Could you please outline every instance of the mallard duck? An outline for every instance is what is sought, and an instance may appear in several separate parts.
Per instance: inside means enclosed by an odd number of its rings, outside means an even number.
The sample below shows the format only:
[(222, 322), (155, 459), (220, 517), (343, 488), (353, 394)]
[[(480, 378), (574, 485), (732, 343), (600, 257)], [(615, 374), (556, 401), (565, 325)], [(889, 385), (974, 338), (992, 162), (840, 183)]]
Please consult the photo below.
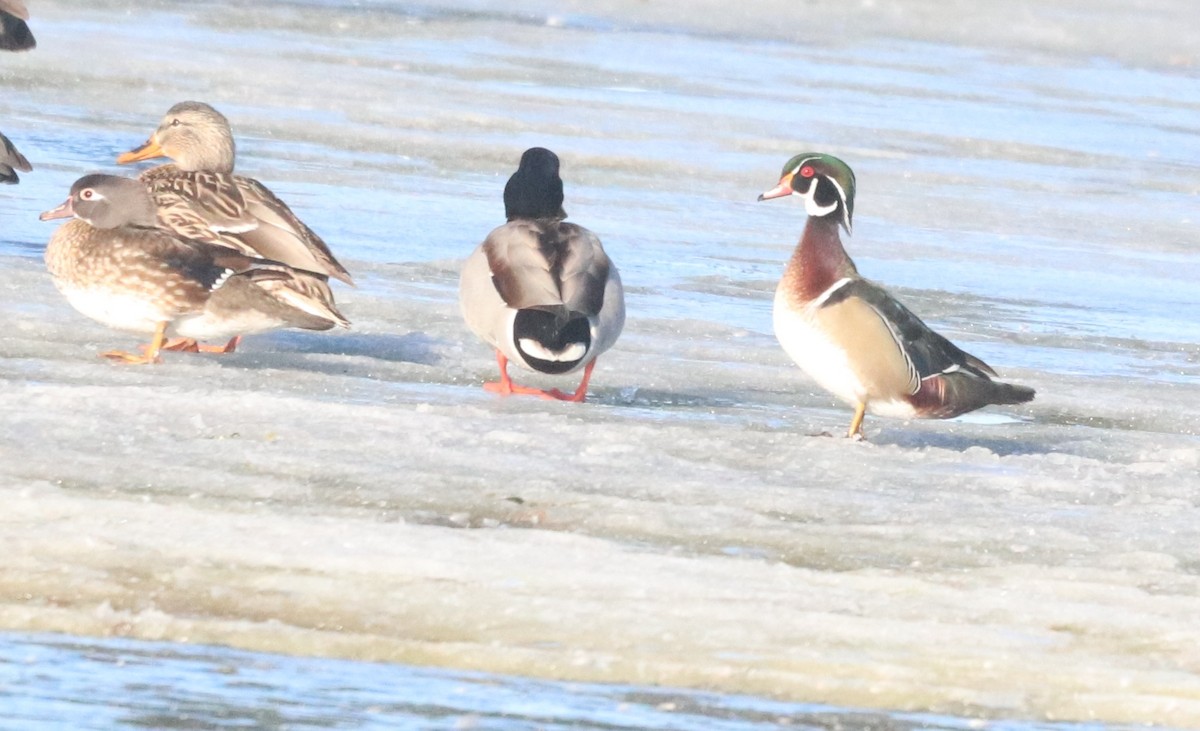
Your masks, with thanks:
[[(493, 230), (465, 262), (460, 281), (460, 305), (468, 327), (495, 349), (501, 380), (485, 384), (487, 390), (502, 394), (518, 393), (579, 402), (584, 401), (597, 357), (614, 344), (624, 324), (624, 297), (618, 270), (606, 255), (599, 239), (584, 227), (564, 221), (562, 180), (559, 176), (559, 159), (551, 150), (534, 147), (523, 154), (518, 169), (505, 185), (504, 195), (507, 223)], [(584, 368), (583, 378), (573, 394), (514, 385), (506, 370), (510, 360), (528, 369), (548, 374), (565, 374)]]
[(210, 105), (189, 100), (172, 106), (146, 143), (116, 158), (120, 165), (165, 156), (174, 162), (146, 170), (139, 176), (150, 191), (157, 206), (160, 224), (185, 237), (224, 245), (250, 255), (278, 261), (299, 269), (323, 274), (353, 284), (351, 276), (335, 258), (324, 241), (307, 226), (287, 206), (258, 180), (234, 174), (235, 145), (228, 120)]
[(26, 22), (29, 17), (28, 10), (22, 0), (0, 0), (0, 50), (13, 51), (21, 51), (33, 49), (36, 45), (36, 41)]
[(65, 203), (41, 215), (42, 220), (74, 217), (54, 231), (44, 255), (55, 284), (77, 311), (112, 328), (153, 335), (140, 354), (112, 350), (101, 355), (125, 363), (156, 363), (169, 333), (193, 340), (224, 338), (288, 327), (321, 330), (350, 324), (332, 305), (326, 278), (268, 260), (250, 257), (225, 247), (183, 238), (158, 226), (155, 205), (140, 180), (94, 173), (76, 180)]
[(787, 161), (777, 186), (759, 196), (759, 201), (795, 195), (803, 202), (808, 216), (806, 227), (777, 288), (774, 303), (774, 326), (777, 337), (790, 357), (823, 388), (856, 408), (847, 436), (861, 439), (865, 412), (904, 418), (950, 418), (992, 404), (1015, 404), (1031, 401), (1036, 393), (1032, 388), (995, 381), (996, 372), (982, 360), (963, 351), (930, 328), (878, 284), (862, 278), (840, 242), (839, 227), (851, 232), (856, 180), (849, 166), (839, 159), (821, 153), (803, 153)]
[(0, 133), (0, 183), (14, 184), (20, 181), (16, 171), (28, 172), (32, 171), (32, 167), (26, 158), (16, 149), (8, 138)]

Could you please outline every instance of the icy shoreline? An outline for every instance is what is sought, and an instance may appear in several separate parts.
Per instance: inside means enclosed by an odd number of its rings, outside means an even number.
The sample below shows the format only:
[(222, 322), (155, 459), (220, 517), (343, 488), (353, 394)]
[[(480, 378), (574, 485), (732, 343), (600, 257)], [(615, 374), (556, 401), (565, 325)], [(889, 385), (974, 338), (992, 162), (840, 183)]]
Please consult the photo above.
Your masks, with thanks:
[[(1200, 435), (1200, 323), (1194, 300), (1197, 82), (1186, 66), (1132, 68), (1090, 58), (1134, 23), (1109, 22), (1097, 45), (1034, 58), (972, 38), (958, 47), (900, 41), (814, 45), (765, 41), (744, 29), (765, 18), (730, 18), (728, 33), (664, 34), (488, 15), (416, 18), (286, 2), (237, 13), (218, 5), (169, 3), (130, 22), (128, 2), (90, 8), (39, 3), (38, 52), (5, 62), (3, 124), (37, 169), (0, 195), (0, 501), (0, 627), (225, 644), (268, 651), (418, 663), (547, 677), (699, 687), (856, 707), (927, 710), (986, 718), (1074, 719), (1200, 727)], [(77, 316), (53, 289), (38, 257), (50, 230), (35, 214), (61, 201), (70, 182), (141, 141), (168, 105), (185, 97), (209, 100), (233, 119), (244, 169), (266, 181), (328, 239), (361, 286), (336, 292), (355, 329), (346, 334), (281, 333), (252, 339), (230, 357), (171, 355), (161, 368), (120, 368), (98, 361), (96, 351), (135, 342)], [(844, 430), (850, 414), (798, 373), (770, 334), (770, 292), (803, 222), (796, 207), (752, 202), (799, 146), (835, 151), (852, 163), (861, 183), (851, 255), (931, 324), (1040, 396), (1028, 408), (992, 409), (956, 422), (867, 421), (869, 444), (808, 435)], [(520, 150), (537, 142), (562, 153), (571, 216), (601, 234), (629, 291), (628, 329), (594, 374), (594, 402), (581, 406), (491, 397), (478, 385), (495, 374), (491, 353), (465, 330), (454, 298), (458, 264), (500, 215), (498, 193)], [(1094, 6), (1064, 3), (1047, 8), (1049, 29)], [(636, 4), (651, 26), (660, 6)], [(1171, 36), (1147, 53), (1171, 53)], [(1170, 3), (1167, 20), (1192, 12)]]

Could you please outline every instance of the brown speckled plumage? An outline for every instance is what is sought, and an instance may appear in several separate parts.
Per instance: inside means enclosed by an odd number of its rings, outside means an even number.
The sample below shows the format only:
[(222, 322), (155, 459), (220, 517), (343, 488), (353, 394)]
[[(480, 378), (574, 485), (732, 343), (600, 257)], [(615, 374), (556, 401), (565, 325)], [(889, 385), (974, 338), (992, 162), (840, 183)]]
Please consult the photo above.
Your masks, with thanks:
[(221, 338), (286, 327), (322, 330), (350, 324), (335, 308), (324, 276), (296, 270), (281, 263), (250, 257), (224, 247), (183, 238), (154, 224), (154, 205), (139, 181), (94, 173), (77, 181), (64, 205), (43, 215), (43, 219), (76, 216), (55, 231), (45, 251), (45, 261), (57, 287), (78, 311), (113, 328), (137, 332), (169, 333), (192, 339)]
[(299, 269), (317, 272), (352, 284), (352, 277), (333, 255), (326, 243), (291, 211), (289, 207), (259, 181), (234, 174), (235, 146), (228, 120), (209, 105), (198, 102), (183, 102), (171, 108), (146, 144), (117, 158), (120, 163), (166, 156), (174, 162), (144, 171), (139, 178), (147, 185), (159, 209), (159, 223), (184, 236), (234, 248), (246, 254), (279, 261)]

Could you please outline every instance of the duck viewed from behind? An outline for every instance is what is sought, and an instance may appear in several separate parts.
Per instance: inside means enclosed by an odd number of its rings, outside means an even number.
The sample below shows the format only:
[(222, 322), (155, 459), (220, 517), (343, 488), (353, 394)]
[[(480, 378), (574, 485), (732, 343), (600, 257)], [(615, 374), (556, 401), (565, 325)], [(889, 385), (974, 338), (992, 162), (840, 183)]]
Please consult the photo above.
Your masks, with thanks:
[(114, 329), (151, 334), (152, 340), (139, 354), (117, 351), (102, 353), (104, 357), (127, 363), (157, 363), (168, 334), (190, 339), (216, 339), (289, 327), (319, 330), (350, 324), (332, 305), (325, 276), (299, 271), (281, 263), (249, 257), (226, 247), (185, 239), (157, 226), (154, 203), (138, 180), (94, 173), (77, 180), (64, 204), (41, 215), (41, 220), (74, 217), (54, 231), (44, 257), (57, 287), (77, 311)]
[[(623, 290), (617, 268), (608, 258), (598, 238), (586, 228), (564, 221), (563, 190), (558, 156), (545, 148), (531, 148), (523, 154), (517, 171), (512, 175), (503, 191), (507, 223), (493, 230), (465, 262), (460, 281), (460, 305), (468, 327), (495, 349), (501, 381), (484, 384), (487, 390), (503, 394), (530, 394), (561, 400), (584, 401), (597, 357), (611, 347), (622, 330), (625, 316)], [(554, 389), (548, 391), (514, 384), (506, 373), (509, 361), (544, 374), (564, 374), (585, 368), (578, 388), (570, 394)]]
[(823, 388), (856, 408), (847, 435), (863, 439), (862, 424), (865, 411), (893, 417), (949, 418), (992, 404), (1018, 404), (1034, 399), (1034, 389), (991, 380), (997, 373), (980, 359), (965, 352), (934, 331), (880, 286), (860, 276), (840, 241), (839, 227), (851, 232), (855, 190), (855, 175), (843, 161), (825, 154), (805, 153), (788, 160), (777, 186), (759, 196), (759, 201), (797, 195), (809, 216), (803, 234), (777, 288), (774, 303), (774, 327), (778, 339), (792, 359)]
[(174, 162), (146, 170), (139, 176), (151, 192), (157, 207), (160, 224), (188, 238), (224, 245), (250, 255), (281, 262), (298, 269), (319, 273), (353, 284), (350, 274), (336, 259), (325, 242), (306, 225), (287, 206), (258, 180), (234, 174), (235, 144), (228, 120), (210, 105), (187, 100), (171, 107), (147, 143), (116, 158), (122, 164), (165, 156)]
[(13, 184), (20, 182), (16, 171), (28, 172), (32, 171), (32, 167), (28, 161), (3, 134), (0, 134), (0, 183)]
[(11, 51), (22, 51), (36, 48), (36, 41), (26, 22), (30, 18), (23, 0), (0, 0), (0, 50)]

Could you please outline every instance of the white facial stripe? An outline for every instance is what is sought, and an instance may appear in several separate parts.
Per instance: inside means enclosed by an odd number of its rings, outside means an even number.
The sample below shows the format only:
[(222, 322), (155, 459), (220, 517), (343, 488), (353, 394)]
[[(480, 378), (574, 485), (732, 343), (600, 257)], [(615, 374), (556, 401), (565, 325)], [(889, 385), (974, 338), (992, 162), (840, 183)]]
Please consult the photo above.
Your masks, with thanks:
[(800, 161), (796, 166), (791, 172), (792, 175), (798, 175), (800, 169), (810, 162), (818, 160), (819, 159), (815, 157), (811, 157)]
[(843, 208), (843, 222), (847, 229), (850, 229), (849, 208), (846, 203), (847, 196), (845, 191), (837, 180), (832, 177), (826, 177), (834, 186), (837, 192)]
[[(815, 194), (817, 187), (817, 176), (814, 176), (807, 191), (803, 193), (796, 192), (797, 195), (801, 195), (805, 204), (806, 213), (811, 216), (822, 217), (835, 211), (839, 205), (837, 201), (827, 206), (819, 206), (815, 200)], [(825, 175), (818, 175), (832, 183), (836, 190), (842, 207), (844, 225), (849, 230), (851, 225), (849, 219), (849, 209), (846, 203), (846, 192), (835, 178)], [(798, 165), (792, 174), (797, 176), (804, 165), (818, 158), (807, 158)]]
[(821, 206), (816, 203), (815, 198), (815, 194), (817, 187), (817, 178), (814, 176), (808, 189), (805, 193), (801, 194), (805, 204), (806, 213), (811, 216), (819, 217), (827, 215), (836, 210), (838, 204), (835, 202), (827, 206)]

